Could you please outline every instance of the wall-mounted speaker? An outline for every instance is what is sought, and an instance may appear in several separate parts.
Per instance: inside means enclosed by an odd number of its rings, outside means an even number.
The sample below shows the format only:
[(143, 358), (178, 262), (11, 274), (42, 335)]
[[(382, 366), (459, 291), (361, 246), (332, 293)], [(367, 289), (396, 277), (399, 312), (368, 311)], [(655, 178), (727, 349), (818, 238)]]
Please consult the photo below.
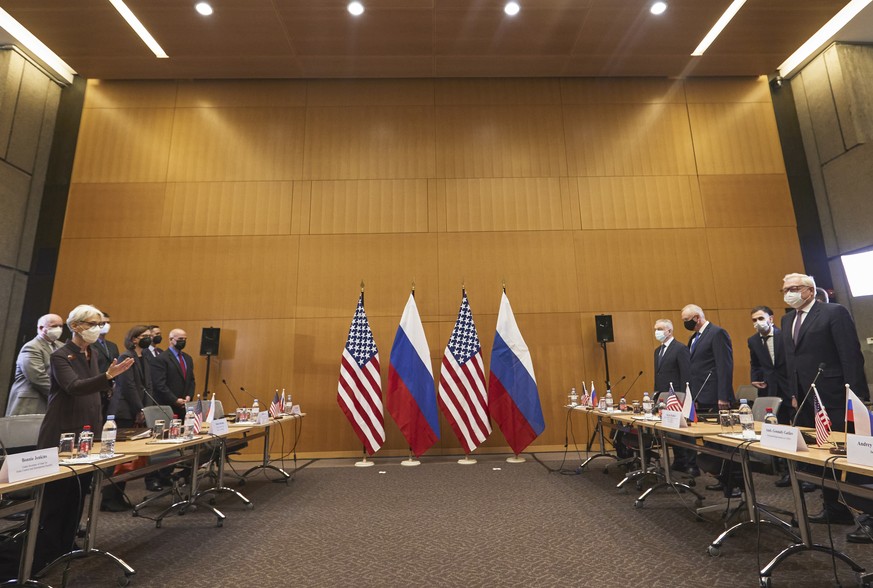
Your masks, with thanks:
[(220, 328), (208, 327), (210, 328), (203, 328), (202, 332), (200, 350), (200, 356), (218, 356), (220, 337)]
[(614, 337), (612, 317), (611, 315), (595, 315), (595, 321), (596, 335), (598, 342), (602, 343), (605, 342), (614, 342)]

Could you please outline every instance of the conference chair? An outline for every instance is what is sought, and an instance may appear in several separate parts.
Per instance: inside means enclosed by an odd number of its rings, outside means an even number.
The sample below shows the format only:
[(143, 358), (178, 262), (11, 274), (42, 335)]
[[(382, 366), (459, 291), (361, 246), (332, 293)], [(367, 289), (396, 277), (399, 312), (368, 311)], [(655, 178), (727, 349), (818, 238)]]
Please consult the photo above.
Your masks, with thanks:
[[(174, 474), (170, 476), (172, 481), (170, 487), (159, 492), (148, 496), (142, 501), (134, 506), (133, 512), (133, 516), (137, 516), (138, 512), (144, 507), (161, 498), (172, 495), (175, 502), (182, 499), (182, 489), (185, 484), (184, 474)], [(143, 411), (146, 427), (154, 430), (156, 420), (164, 420), (166, 428), (169, 428), (170, 422), (175, 416), (171, 407), (167, 405), (153, 405), (143, 407)], [(156, 458), (152, 458), (153, 464)]]
[(781, 406), (783, 399), (779, 397), (765, 396), (757, 398), (752, 404), (752, 409), (753, 417), (756, 422), (763, 422), (768, 408), (772, 409), (773, 415), (777, 414)]
[(738, 387), (735, 395), (738, 403), (741, 399), (745, 399), (749, 401), (751, 406), (758, 397), (758, 388), (750, 384), (743, 384)]
[[(44, 418), (44, 414), (35, 414), (33, 415), (17, 415), (0, 418), (0, 444), (4, 460), (6, 455), (19, 453), (36, 449), (39, 432)], [(5, 493), (2, 503), (6, 505), (31, 498), (32, 490), (28, 489)], [(26, 523), (6, 529), (2, 535), (2, 540), (18, 540), (26, 531)], [(15, 521), (25, 521), (27, 513), (18, 513), (5, 518)]]

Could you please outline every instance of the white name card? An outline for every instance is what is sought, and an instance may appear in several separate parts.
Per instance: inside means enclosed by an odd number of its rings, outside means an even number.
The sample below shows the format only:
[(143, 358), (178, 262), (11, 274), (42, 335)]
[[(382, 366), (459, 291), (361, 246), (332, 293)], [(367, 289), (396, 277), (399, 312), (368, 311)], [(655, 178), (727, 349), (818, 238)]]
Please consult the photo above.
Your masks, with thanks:
[(266, 425), (269, 421), (269, 411), (260, 411), (257, 416), (257, 421), (255, 422), (259, 425)]
[(291, 414), (293, 415), (297, 415), (298, 416), (302, 414), (301, 411), (300, 405), (293, 405)]
[(761, 438), (761, 446), (790, 452), (807, 451), (809, 450), (798, 428), (785, 425), (765, 424), (762, 425)]
[(210, 433), (216, 435), (224, 435), (228, 434), (229, 430), (228, 421), (224, 418), (219, 419), (215, 419), (210, 425)]
[(687, 428), (688, 424), (680, 411), (662, 410), (660, 413), (661, 423), (664, 427), (676, 429)]
[(44, 449), (8, 455), (0, 470), (0, 483), (13, 483), (59, 472), (58, 447)]
[(849, 463), (873, 467), (873, 437), (863, 435), (847, 434), (846, 438), (847, 460)]

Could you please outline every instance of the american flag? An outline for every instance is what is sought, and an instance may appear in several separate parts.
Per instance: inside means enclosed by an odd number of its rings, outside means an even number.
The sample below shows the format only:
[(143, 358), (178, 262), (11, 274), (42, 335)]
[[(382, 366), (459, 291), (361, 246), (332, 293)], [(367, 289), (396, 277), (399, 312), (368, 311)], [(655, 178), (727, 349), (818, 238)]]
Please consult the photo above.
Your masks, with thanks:
[(277, 418), (283, 413), (282, 406), (282, 400), (279, 395), (277, 390), (269, 408), (270, 417)]
[(583, 392), (580, 398), (580, 406), (588, 406), (590, 399), (590, 397), (584, 382), (583, 380), (582, 384), (582, 388)]
[(473, 319), (467, 295), (464, 291), (457, 319), (443, 357), (439, 385), (439, 400), (442, 411), (467, 453), (474, 451), (490, 434), (492, 429), (488, 412), (488, 404), (480, 342)]
[(821, 447), (827, 444), (829, 435), (831, 431), (831, 422), (827, 413), (820, 399), (818, 392), (813, 384), (816, 439), (817, 446)]
[(202, 400), (198, 398), (197, 402), (194, 407), (193, 413), (194, 417), (193, 427), (193, 431), (195, 435), (200, 433), (202, 428), (203, 411), (202, 404)]
[(666, 403), (665, 409), (669, 411), (673, 411), (682, 412), (682, 404), (675, 393), (672, 389), (672, 383), (671, 385), (671, 390)]
[(359, 298), (342, 357), (338, 387), (337, 401), (369, 455), (373, 454), (384, 444), (385, 439), (380, 368), (378, 351), (364, 310), (363, 292)]

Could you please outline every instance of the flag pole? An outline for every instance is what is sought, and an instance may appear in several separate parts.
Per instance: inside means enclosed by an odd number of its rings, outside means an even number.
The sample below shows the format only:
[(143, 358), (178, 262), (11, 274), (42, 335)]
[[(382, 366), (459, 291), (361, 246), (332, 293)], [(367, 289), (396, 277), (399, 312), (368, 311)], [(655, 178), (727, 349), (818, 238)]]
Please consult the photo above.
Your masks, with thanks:
[(411, 447), (409, 449), (409, 455), (407, 459), (402, 461), (401, 464), (403, 466), (409, 466), (407, 467), (417, 466), (421, 464), (420, 460), (416, 459), (413, 454)]
[(355, 467), (371, 467), (376, 464), (373, 462), (368, 460), (367, 457), (366, 449), (362, 444), (362, 459), (354, 463)]
[(518, 454), (514, 454), (514, 456), (508, 457), (506, 460), (507, 463), (522, 463), (526, 462), (526, 459)]
[(471, 458), (468, 453), (465, 452), (465, 454), (464, 458), (458, 460), (457, 463), (463, 465), (472, 465), (477, 463), (477, 460), (475, 458)]

